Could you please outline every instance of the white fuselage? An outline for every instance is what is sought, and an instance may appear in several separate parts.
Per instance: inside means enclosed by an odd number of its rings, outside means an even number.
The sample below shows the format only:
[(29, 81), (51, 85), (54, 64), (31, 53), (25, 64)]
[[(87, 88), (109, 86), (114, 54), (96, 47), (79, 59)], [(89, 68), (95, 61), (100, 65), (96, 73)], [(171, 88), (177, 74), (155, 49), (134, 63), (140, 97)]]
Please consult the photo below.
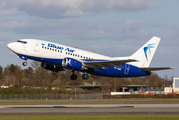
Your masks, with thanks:
[(22, 48), (21, 51), (15, 51), (15, 53), (25, 54), (26, 55), (31, 56), (35, 56), (41, 58), (48, 58), (57, 59), (61, 58), (62, 59), (66, 57), (69, 57), (77, 59), (95, 60), (102, 60), (100, 59), (108, 60), (112, 60), (113, 58), (106, 56), (90, 52), (82, 50), (77, 48), (73, 48), (68, 46), (63, 45), (54, 43), (52, 42), (45, 41), (33, 39), (23, 39), (23, 41), (27, 41), (27, 44), (25, 44), (15, 43), (17, 44), (17, 50), (19, 50), (18, 48)]
[[(76, 48), (71, 47), (46, 41), (34, 39), (21, 39), (16, 42), (10, 43), (7, 45), (9, 49), (18, 55), (18, 57), (24, 60), (30, 59), (41, 62), (41, 67), (48, 70), (57, 72), (63, 70), (66, 68), (71, 69), (74, 74), (74, 70), (84, 72), (83, 78), (87, 78), (89, 77), (85, 74), (87, 73), (104, 76), (115, 77), (127, 77), (146, 76), (151, 74), (151, 70), (172, 69), (170, 68), (147, 68), (149, 65), (160, 41), (160, 38), (156, 37), (154, 37), (151, 39), (132, 55), (128, 57), (110, 57), (90, 52)], [(76, 79), (76, 75), (72, 75), (72, 79)], [(23, 65), (27, 65), (25, 64), (23, 63)]]

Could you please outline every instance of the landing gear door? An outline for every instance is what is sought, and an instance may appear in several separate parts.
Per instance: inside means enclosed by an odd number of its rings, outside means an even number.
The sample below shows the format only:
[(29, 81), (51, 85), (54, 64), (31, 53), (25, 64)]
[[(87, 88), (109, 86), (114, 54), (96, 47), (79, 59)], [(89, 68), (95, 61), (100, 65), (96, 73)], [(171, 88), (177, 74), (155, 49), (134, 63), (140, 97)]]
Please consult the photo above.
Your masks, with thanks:
[(35, 41), (34, 46), (34, 51), (39, 52), (40, 44), (40, 42), (39, 41)]

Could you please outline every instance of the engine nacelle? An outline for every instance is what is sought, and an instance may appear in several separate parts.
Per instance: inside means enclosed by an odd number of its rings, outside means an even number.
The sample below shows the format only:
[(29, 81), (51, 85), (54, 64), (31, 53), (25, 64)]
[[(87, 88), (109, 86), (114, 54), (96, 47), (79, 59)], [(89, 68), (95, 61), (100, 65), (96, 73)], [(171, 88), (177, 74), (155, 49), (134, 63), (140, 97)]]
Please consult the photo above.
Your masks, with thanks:
[(49, 64), (45, 63), (42, 62), (41, 65), (41, 67), (47, 70), (53, 71), (54, 72), (58, 72), (64, 70), (60, 67)]
[(72, 58), (64, 58), (62, 62), (62, 66), (65, 67), (66, 67), (80, 71), (83, 70), (87, 70), (87, 69), (83, 64), (82, 62)]

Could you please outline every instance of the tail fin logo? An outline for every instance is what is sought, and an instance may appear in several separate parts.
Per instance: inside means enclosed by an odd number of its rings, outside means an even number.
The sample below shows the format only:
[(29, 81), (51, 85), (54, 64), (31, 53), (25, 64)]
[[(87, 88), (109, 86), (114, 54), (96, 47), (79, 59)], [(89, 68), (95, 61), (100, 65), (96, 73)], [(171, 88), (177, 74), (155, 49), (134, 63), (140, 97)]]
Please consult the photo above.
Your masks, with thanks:
[(149, 49), (150, 54), (151, 52), (151, 48), (155, 47), (153, 45), (155, 44), (148, 44), (148, 46), (146, 47), (144, 47), (144, 52), (147, 59), (147, 52)]

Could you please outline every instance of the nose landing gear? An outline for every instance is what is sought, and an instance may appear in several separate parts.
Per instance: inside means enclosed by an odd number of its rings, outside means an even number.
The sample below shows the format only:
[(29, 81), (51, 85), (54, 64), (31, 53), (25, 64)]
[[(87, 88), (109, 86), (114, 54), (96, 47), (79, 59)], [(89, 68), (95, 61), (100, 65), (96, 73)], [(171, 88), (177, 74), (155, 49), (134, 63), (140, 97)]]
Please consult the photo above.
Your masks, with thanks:
[(27, 66), (27, 62), (23, 62), (23, 66)]
[(23, 66), (27, 66), (27, 62), (26, 62), (28, 58), (26, 56), (20, 55), (17, 57), (20, 58), (26, 61), (22, 63)]

